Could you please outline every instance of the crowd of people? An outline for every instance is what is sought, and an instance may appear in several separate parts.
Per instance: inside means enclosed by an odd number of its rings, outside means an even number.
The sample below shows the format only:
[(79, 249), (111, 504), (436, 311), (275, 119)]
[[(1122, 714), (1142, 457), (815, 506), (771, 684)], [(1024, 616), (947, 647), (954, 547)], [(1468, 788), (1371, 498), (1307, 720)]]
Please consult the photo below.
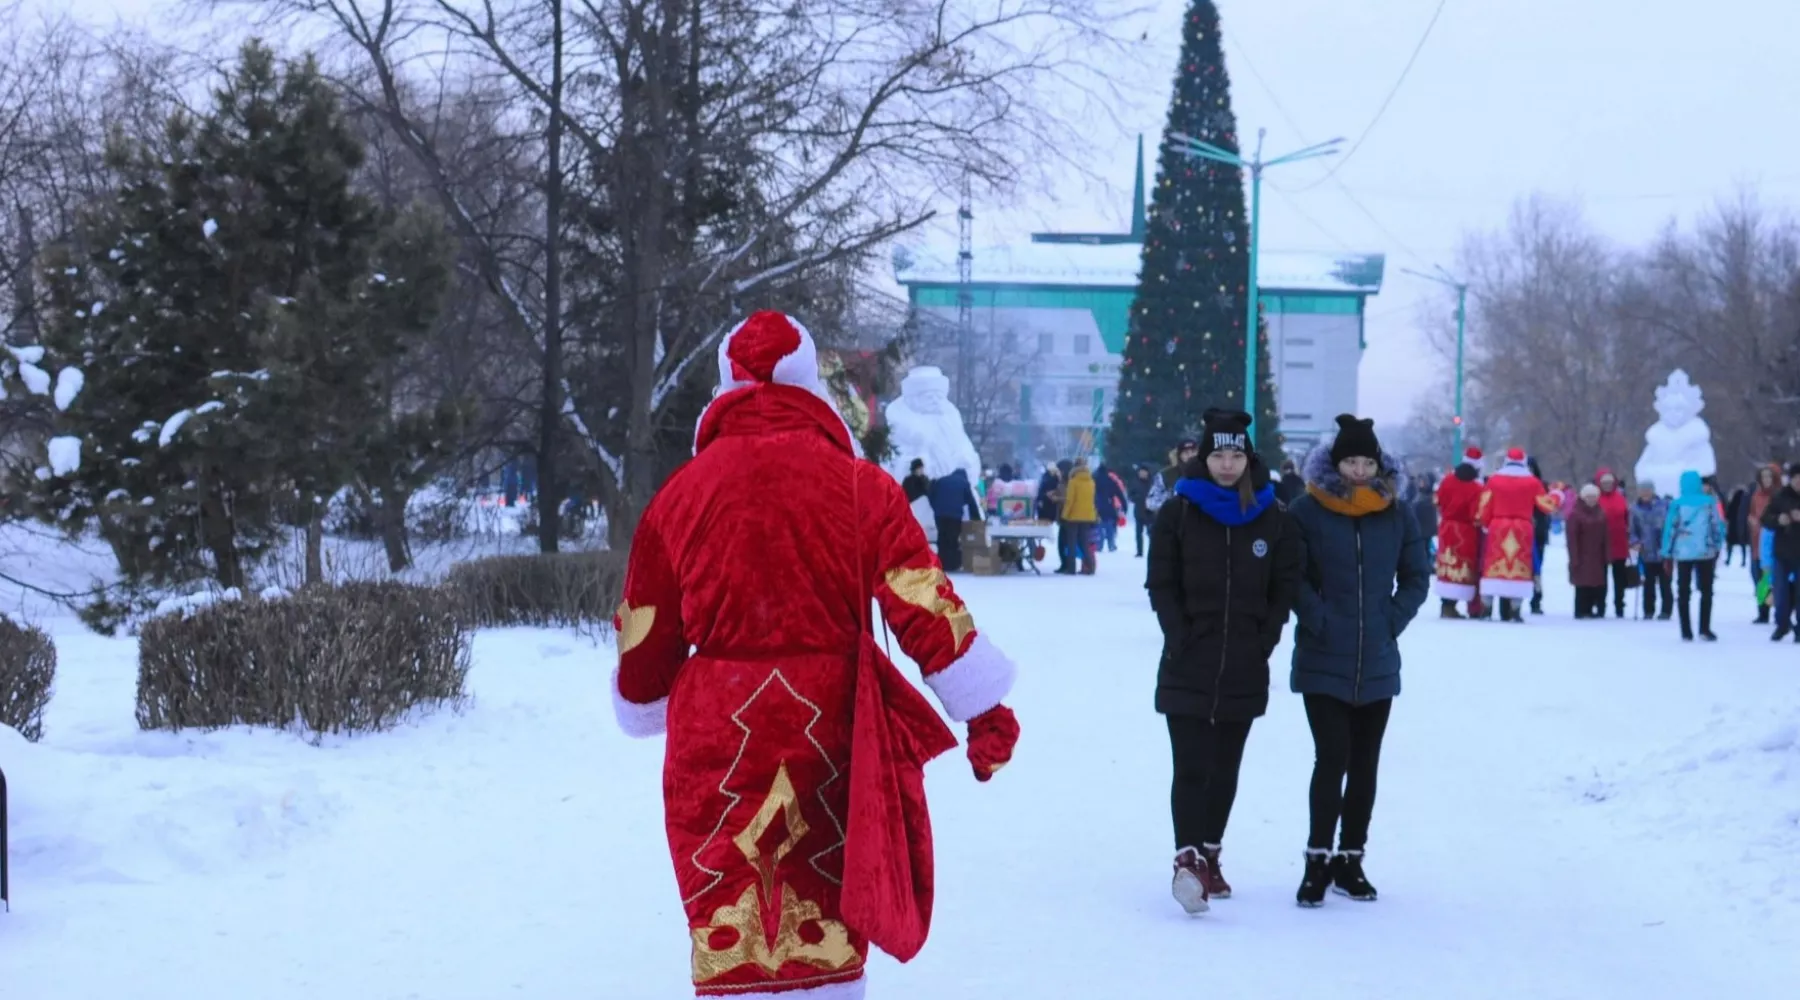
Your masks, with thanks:
[(1756, 624), (1774, 624), (1773, 639), (1800, 638), (1796, 628), (1796, 566), (1800, 557), (1800, 465), (1758, 467), (1753, 481), (1726, 494), (1715, 477), (1685, 470), (1671, 496), (1655, 481), (1636, 482), (1634, 494), (1617, 474), (1603, 466), (1581, 487), (1545, 479), (1535, 463), (1515, 447), (1497, 472), (1483, 476), (1481, 450), (1470, 447), (1454, 470), (1435, 486), (1428, 480), (1410, 499), (1416, 517), (1435, 532), (1434, 572), (1442, 617), (1524, 619), (1521, 602), (1534, 614), (1543, 614), (1543, 554), (1552, 535), (1564, 535), (1576, 619), (1606, 619), (1609, 593), (1615, 619), (1631, 613), (1646, 621), (1678, 621), (1683, 640), (1714, 641), (1714, 586), (1720, 566), (1737, 559), (1756, 586)]
[(1653, 482), (1637, 482), (1634, 498), (1618, 476), (1604, 467), (1579, 488), (1546, 479), (1535, 460), (1515, 446), (1486, 474), (1481, 450), (1471, 447), (1448, 475), (1413, 481), (1380, 445), (1370, 420), (1341, 414), (1336, 433), (1275, 476), (1254, 449), (1244, 412), (1211, 410), (1201, 439), (1181, 442), (1170, 467), (1145, 477), (1145, 508), (1152, 513), (1146, 585), (1164, 640), (1154, 704), (1166, 720), (1173, 762), (1174, 898), (1190, 914), (1232, 894), (1219, 860), (1250, 728), (1268, 710), (1272, 657), (1291, 614), (1296, 625), (1288, 688), (1302, 697), (1316, 752), (1309, 790), (1310, 818), (1298, 904), (1319, 907), (1331, 890), (1360, 902), (1378, 898), (1364, 865), (1384, 734), (1402, 680), (1399, 638), (1435, 590), (1443, 618), (1523, 622), (1543, 609), (1544, 552), (1554, 534), (1564, 535), (1577, 619), (1604, 619), (1610, 583), (1614, 617), (1623, 618), (1635, 588), (1644, 620), (1678, 620), (1683, 639), (1713, 641), (1713, 591), (1718, 565), (1738, 556), (1758, 586), (1757, 622), (1774, 624), (1773, 639), (1800, 638), (1800, 466), (1759, 468), (1754, 482), (1725, 496), (1714, 478), (1687, 470), (1671, 499)]
[[(1201, 437), (1180, 440), (1163, 467), (1137, 466), (1125, 477), (1079, 458), (1045, 469), (1031, 510), (1038, 520), (1056, 522), (1060, 574), (1094, 574), (1099, 552), (1116, 552), (1121, 527), (1134, 524), (1135, 555), (1147, 559), (1146, 587), (1164, 639), (1154, 704), (1166, 721), (1173, 762), (1174, 898), (1191, 914), (1232, 893), (1219, 861), (1250, 729), (1268, 708), (1273, 654), (1291, 615), (1296, 626), (1288, 687), (1301, 696), (1316, 749), (1299, 905), (1319, 907), (1331, 891), (1363, 902), (1378, 898), (1363, 863), (1375, 801), (1381, 746), (1401, 678), (1400, 636), (1434, 592), (1441, 617), (1522, 623), (1544, 612), (1544, 556), (1554, 536), (1564, 537), (1576, 619), (1596, 620), (1633, 611), (1649, 622), (1677, 620), (1683, 640), (1714, 641), (1714, 588), (1720, 561), (1739, 559), (1758, 586), (1757, 622), (1773, 624), (1775, 640), (1800, 636), (1800, 466), (1758, 468), (1754, 482), (1725, 495), (1714, 478), (1689, 470), (1675, 484), (1627, 483), (1606, 467), (1579, 486), (1548, 478), (1523, 448), (1508, 448), (1489, 472), (1481, 449), (1470, 447), (1447, 474), (1412, 477), (1380, 445), (1371, 421), (1341, 414), (1336, 432), (1297, 462), (1287, 457), (1273, 470), (1254, 449), (1247, 413), (1209, 409)], [(1017, 482), (1006, 466), (973, 484), (961, 472), (933, 481), (917, 465), (904, 484), (908, 499), (927, 498), (937, 519), (941, 562), (956, 570), (955, 539), (963, 519), (993, 505), (993, 484)]]
[[(1050, 465), (1039, 478), (1035, 498), (1028, 503), (1031, 518), (1056, 525), (1057, 575), (1095, 575), (1100, 552), (1117, 552), (1120, 532), (1135, 516), (1137, 556), (1143, 556), (1150, 515), (1144, 505), (1150, 491), (1149, 470), (1139, 470), (1138, 478), (1130, 484), (1103, 463), (1093, 466), (1087, 457), (1075, 457)], [(927, 502), (935, 525), (939, 558), (947, 572), (962, 570), (960, 532), (964, 522), (1001, 516), (1003, 498), (1016, 492), (1005, 487), (1021, 482), (1010, 464), (986, 470), (973, 482), (966, 471), (959, 468), (935, 479), (928, 475), (924, 459), (913, 459), (901, 484), (909, 503)]]

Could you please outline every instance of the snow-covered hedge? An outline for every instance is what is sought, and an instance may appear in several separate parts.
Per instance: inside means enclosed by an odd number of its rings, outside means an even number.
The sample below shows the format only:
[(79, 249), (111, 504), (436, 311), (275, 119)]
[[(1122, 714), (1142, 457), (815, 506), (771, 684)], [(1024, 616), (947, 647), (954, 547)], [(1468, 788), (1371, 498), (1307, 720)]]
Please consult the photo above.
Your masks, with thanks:
[(609, 625), (622, 593), (626, 558), (623, 552), (591, 551), (566, 553), (491, 557), (458, 564), (451, 571), (444, 587), (457, 592), (470, 622), (481, 627), (535, 626), (552, 627)]
[(51, 696), (57, 660), (54, 644), (46, 633), (34, 626), (23, 626), (0, 614), (0, 724), (15, 729), (28, 740), (34, 742), (42, 738), (42, 716)]
[(390, 729), (416, 708), (460, 703), (470, 663), (470, 634), (456, 596), (439, 589), (392, 583), (361, 583), (249, 600), (222, 600), (154, 618), (140, 632), (137, 719), (143, 729), (218, 728), (241, 724), (284, 728), (295, 725), (316, 734)]

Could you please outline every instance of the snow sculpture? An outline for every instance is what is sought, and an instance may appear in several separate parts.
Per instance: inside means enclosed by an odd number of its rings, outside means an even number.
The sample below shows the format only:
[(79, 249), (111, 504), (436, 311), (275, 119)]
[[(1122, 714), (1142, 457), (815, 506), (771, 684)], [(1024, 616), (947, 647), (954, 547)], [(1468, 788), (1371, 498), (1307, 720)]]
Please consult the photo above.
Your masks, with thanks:
[[(972, 486), (980, 476), (980, 457), (965, 430), (961, 413), (948, 398), (949, 380), (938, 367), (922, 366), (912, 369), (902, 380), (900, 397), (887, 404), (884, 410), (893, 452), (884, 467), (898, 479), (905, 479), (913, 459), (923, 459), (927, 476), (936, 479), (962, 468)], [(937, 542), (936, 522), (928, 502), (922, 496), (911, 505), (929, 541)]]
[(1636, 482), (1654, 482), (1658, 492), (1666, 496), (1675, 495), (1682, 472), (1695, 471), (1704, 477), (1714, 475), (1717, 470), (1709, 426), (1698, 416), (1705, 406), (1701, 389), (1691, 383), (1685, 371), (1678, 369), (1670, 374), (1665, 384), (1656, 390), (1655, 408), (1660, 419), (1645, 432), (1646, 447), (1635, 468)]
[(966, 432), (961, 413), (948, 399), (950, 381), (938, 367), (922, 366), (911, 370), (901, 381), (901, 396), (886, 405), (885, 412), (893, 453), (885, 466), (895, 477), (903, 480), (913, 459), (924, 459), (926, 474), (935, 480), (959, 468), (964, 470), (972, 484), (980, 477), (981, 465), (978, 452)]

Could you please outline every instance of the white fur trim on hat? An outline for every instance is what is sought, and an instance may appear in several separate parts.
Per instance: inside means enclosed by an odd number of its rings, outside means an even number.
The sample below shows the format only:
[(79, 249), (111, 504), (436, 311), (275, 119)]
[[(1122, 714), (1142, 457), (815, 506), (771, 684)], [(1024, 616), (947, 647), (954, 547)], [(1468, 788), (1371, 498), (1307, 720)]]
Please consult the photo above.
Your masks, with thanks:
[[(853, 454), (858, 458), (864, 457), (860, 442), (837, 406), (820, 375), (816, 345), (808, 330), (797, 319), (783, 315), (800, 336), (799, 346), (776, 364), (773, 374), (775, 383), (803, 388), (825, 402), (844, 424)], [(718, 349), (719, 384), (713, 392), (713, 400), (735, 390), (749, 388), (754, 384), (734, 379), (729, 349), (733, 336), (745, 326), (747, 318), (723, 338)], [(704, 408), (695, 426), (695, 450), (697, 454), (700, 433), (706, 422), (708, 407)]]
[[(799, 345), (775, 365), (772, 382), (822, 391), (824, 387), (820, 377), (816, 345), (808, 330), (794, 317), (783, 314), (783, 318), (799, 335)], [(732, 363), (729, 353), (734, 336), (750, 321), (748, 317), (723, 338), (718, 349), (718, 359), (720, 383), (719, 394), (734, 389), (746, 387), (753, 383), (737, 381), (733, 378)]]
[(612, 676), (612, 695), (615, 714), (621, 729), (632, 738), (647, 738), (667, 733), (667, 697), (648, 703), (639, 703), (628, 700), (622, 693), (619, 682), (620, 670), (616, 667)]
[(982, 634), (977, 632), (968, 649), (948, 666), (924, 677), (925, 682), (933, 691), (949, 716), (956, 722), (965, 722), (999, 705), (1009, 694), (1016, 678), (1017, 669), (1014, 663)]

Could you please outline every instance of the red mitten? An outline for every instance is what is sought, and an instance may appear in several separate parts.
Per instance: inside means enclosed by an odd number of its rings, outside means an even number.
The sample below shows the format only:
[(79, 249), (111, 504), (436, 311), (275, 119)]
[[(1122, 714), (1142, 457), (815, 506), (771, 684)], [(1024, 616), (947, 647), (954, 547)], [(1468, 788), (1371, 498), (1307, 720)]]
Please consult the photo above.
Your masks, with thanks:
[(998, 705), (968, 721), (967, 753), (978, 781), (985, 782), (1011, 759), (1020, 734), (1020, 727), (1012, 710), (1004, 705)]

